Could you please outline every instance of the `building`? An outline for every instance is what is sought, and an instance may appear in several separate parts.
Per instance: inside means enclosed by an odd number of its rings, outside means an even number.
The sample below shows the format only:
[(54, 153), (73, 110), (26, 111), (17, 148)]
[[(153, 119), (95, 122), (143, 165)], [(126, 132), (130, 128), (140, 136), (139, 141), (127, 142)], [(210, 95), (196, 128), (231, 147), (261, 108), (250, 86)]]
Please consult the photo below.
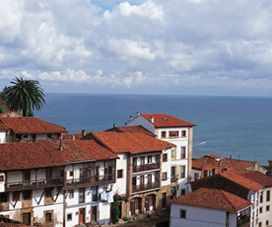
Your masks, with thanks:
[(70, 227), (80, 223), (93, 222), (102, 224), (110, 222), (110, 206), (113, 199), (113, 194), (112, 189), (115, 182), (116, 161), (117, 155), (97, 143), (93, 140), (44, 140), (33, 142), (19, 142), (0, 144), (0, 214), (9, 218), (20, 221), (28, 225), (33, 224), (64, 226)]
[[(170, 171), (163, 174), (170, 178), (172, 190), (177, 196), (184, 194), (188, 191), (187, 183), (191, 176), (192, 162), (192, 155), (193, 133), (193, 128), (195, 125), (191, 123), (167, 114), (151, 113), (153, 114), (138, 114), (130, 119), (126, 124), (130, 126), (135, 126), (139, 125), (143, 127), (153, 134), (155, 134), (158, 139), (171, 143), (177, 146), (171, 150), (171, 154), (168, 157), (168, 161), (162, 164), (167, 167)], [(167, 154), (164, 154), (164, 158), (166, 158)]]
[(171, 207), (170, 222), (170, 227), (178, 227), (182, 226), (191, 227), (199, 226), (204, 227), (228, 227), (245, 226), (249, 226), (250, 220), (250, 216), (251, 202), (245, 199), (220, 189), (201, 188), (197, 190), (180, 197), (174, 200)]
[(272, 203), (271, 197), (272, 183), (272, 177), (266, 175), (258, 171), (246, 171), (241, 173), (237, 173), (230, 171), (225, 171), (225, 172), (218, 174), (192, 182), (191, 181), (192, 191), (202, 188), (220, 189), (226, 191), (242, 198), (248, 200), (252, 203), (250, 214), (250, 227), (259, 226), (267, 226), (271, 225), (272, 221), (272, 209), (271, 211)]
[(116, 164), (117, 174), (116, 183), (113, 188), (114, 194), (127, 199), (124, 201), (120, 202), (119, 208), (121, 211), (121, 217), (136, 215), (142, 213), (152, 212), (161, 207), (166, 207), (169, 200), (172, 196), (171, 187), (170, 175), (166, 175), (170, 170), (170, 166), (164, 164), (169, 161), (172, 149), (176, 146), (168, 142), (157, 139), (154, 135), (139, 126), (125, 127), (116, 127), (107, 131), (101, 132), (93, 132), (87, 135), (85, 139), (91, 138), (97, 142), (118, 155), (118, 158)]
[(33, 141), (40, 140), (55, 139), (59, 139), (62, 133), (66, 132), (66, 129), (64, 127), (48, 122), (35, 117), (18, 117), (0, 117), (0, 143), (16, 142), (23, 141)]
[(197, 159), (193, 159), (192, 164), (192, 180), (197, 180), (201, 178), (211, 176), (229, 170), (237, 172), (242, 172), (247, 170), (258, 171), (262, 172), (262, 173), (266, 174), (267, 170), (256, 162), (254, 161), (249, 161), (243, 160), (224, 157), (216, 154), (207, 154), (209, 155), (205, 155), (202, 157)]

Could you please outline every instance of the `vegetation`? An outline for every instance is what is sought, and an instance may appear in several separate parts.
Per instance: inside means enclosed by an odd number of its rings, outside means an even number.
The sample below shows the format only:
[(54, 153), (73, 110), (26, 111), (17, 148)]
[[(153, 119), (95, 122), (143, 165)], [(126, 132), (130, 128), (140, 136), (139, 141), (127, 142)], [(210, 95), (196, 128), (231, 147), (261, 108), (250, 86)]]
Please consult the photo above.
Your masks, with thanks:
[(114, 224), (118, 222), (119, 220), (119, 216), (120, 212), (119, 207), (119, 199), (118, 197), (114, 197), (114, 202), (112, 203), (111, 210), (112, 223)]
[(18, 112), (24, 116), (31, 116), (33, 115), (33, 111), (36, 110), (41, 109), (42, 106), (45, 102), (45, 97), (43, 89), (41, 87), (39, 82), (35, 80), (30, 80), (19, 77), (16, 77), (12, 82), (11, 80), (11, 85), (4, 88), (2, 92), (0, 97), (2, 103), (5, 103), (6, 107), (11, 111), (13, 111)]

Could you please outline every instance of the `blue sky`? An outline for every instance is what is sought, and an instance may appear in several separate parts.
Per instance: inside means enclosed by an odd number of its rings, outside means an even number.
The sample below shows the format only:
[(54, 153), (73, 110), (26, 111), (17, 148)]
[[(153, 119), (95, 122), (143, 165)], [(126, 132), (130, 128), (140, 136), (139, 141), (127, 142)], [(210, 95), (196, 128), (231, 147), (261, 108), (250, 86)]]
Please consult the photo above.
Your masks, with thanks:
[(16, 76), (39, 80), (47, 92), (158, 94), (226, 95), (272, 96), (272, 73), (272, 2), (268, 0), (241, 0), (237, 1), (221, 0), (148, 0), (144, 1), (92, 0), (2, 0), (0, 4), (0, 86), (2, 87)]

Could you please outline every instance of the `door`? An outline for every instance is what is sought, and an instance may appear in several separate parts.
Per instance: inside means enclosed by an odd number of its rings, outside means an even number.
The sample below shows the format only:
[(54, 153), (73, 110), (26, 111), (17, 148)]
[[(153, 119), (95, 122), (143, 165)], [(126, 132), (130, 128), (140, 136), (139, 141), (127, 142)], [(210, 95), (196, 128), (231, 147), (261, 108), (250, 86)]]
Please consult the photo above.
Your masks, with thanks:
[(79, 224), (85, 223), (85, 208), (81, 208), (80, 210), (79, 208)]
[(21, 218), (24, 220), (22, 220), (24, 224), (29, 225), (31, 225), (31, 213), (29, 212), (27, 213), (23, 213), (23, 217)]
[(92, 208), (91, 206), (91, 221), (95, 221), (96, 223), (97, 219), (97, 206), (93, 206)]
[(166, 208), (167, 204), (167, 194), (166, 193), (162, 193), (162, 208)]

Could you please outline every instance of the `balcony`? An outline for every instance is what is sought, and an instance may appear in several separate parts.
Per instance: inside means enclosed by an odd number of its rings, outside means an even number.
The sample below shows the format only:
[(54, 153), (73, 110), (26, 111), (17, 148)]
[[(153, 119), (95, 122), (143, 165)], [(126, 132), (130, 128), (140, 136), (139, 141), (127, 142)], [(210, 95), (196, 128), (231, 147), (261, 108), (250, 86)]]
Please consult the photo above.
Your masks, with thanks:
[(46, 179), (27, 181), (9, 182), (6, 183), (6, 191), (11, 191), (9, 192), (15, 191), (30, 190), (42, 188), (51, 187), (56, 187), (63, 186), (64, 182), (64, 179), (60, 177), (58, 178)]
[(132, 185), (132, 192), (136, 192), (148, 190), (155, 189), (160, 187), (160, 183), (158, 180), (157, 182), (145, 184), (136, 185)]
[(154, 163), (150, 164), (140, 165), (136, 166), (138, 165), (133, 165), (133, 172), (149, 171), (150, 170), (160, 169), (160, 163)]
[(69, 179), (70, 180), (66, 180), (65, 185), (65, 189), (68, 189), (76, 187), (93, 186), (98, 186), (100, 185), (114, 183), (115, 181), (115, 175), (103, 175), (101, 176), (85, 177)]

